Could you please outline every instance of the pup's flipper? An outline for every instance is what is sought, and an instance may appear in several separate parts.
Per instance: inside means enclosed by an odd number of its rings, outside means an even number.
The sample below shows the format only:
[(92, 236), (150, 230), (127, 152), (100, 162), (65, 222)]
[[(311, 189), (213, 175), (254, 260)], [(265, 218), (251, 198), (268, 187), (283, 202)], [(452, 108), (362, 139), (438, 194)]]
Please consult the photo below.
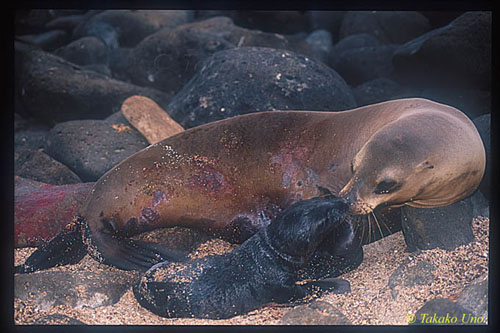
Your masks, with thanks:
[(328, 291), (333, 292), (336, 294), (341, 294), (350, 292), (350, 285), (349, 281), (343, 279), (337, 278), (326, 278), (326, 279), (308, 282), (305, 285), (309, 294), (314, 294), (318, 289), (321, 291)]

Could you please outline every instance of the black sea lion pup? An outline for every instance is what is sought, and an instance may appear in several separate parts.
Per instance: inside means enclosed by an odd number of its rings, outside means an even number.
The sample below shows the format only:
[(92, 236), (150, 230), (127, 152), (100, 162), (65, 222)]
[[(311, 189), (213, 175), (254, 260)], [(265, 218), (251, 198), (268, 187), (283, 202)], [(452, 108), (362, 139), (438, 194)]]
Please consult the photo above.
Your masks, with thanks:
[(312, 284), (324, 288), (326, 283), (329, 288), (348, 288), (348, 281), (336, 279), (303, 285), (297, 285), (297, 270), (305, 265), (319, 245), (344, 219), (348, 206), (342, 199), (331, 197), (327, 198), (316, 198), (299, 202), (282, 211), (267, 227), (262, 229), (232, 252), (222, 255), (214, 255), (196, 259), (186, 263), (172, 263), (166, 262), (155, 265), (143, 275), (138, 283), (133, 289), (135, 295), (140, 304), (156, 314), (165, 317), (227, 318), (256, 309), (269, 302), (283, 303), (304, 297), (311, 289)]

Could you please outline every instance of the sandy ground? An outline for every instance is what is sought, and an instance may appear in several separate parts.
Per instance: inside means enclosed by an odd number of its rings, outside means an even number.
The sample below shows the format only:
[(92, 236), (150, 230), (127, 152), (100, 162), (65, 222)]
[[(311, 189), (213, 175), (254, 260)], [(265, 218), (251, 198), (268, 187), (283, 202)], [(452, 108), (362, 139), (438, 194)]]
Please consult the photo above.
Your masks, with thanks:
[[(323, 294), (318, 300), (328, 302), (337, 308), (355, 325), (406, 325), (408, 313), (414, 313), (427, 301), (436, 297), (442, 297), (456, 300), (463, 288), (476, 278), (488, 272), (489, 250), (489, 218), (479, 217), (473, 220), (473, 229), (476, 241), (451, 251), (438, 249), (408, 253), (404, 251), (406, 247), (402, 233), (397, 233), (364, 247), (365, 254), (363, 262), (358, 269), (341, 276), (351, 282), (351, 292), (343, 295)], [(89, 325), (245, 325), (276, 325), (287, 311), (293, 308), (280, 306), (266, 307), (226, 320), (212, 320), (185, 318), (173, 319), (162, 318), (141, 307), (136, 300), (130, 288), (115, 305), (96, 308), (86, 308), (78, 309), (67, 306), (56, 306), (44, 311), (32, 303), (14, 299), (14, 322), (18, 325), (31, 325), (38, 318), (51, 314), (63, 314), (77, 319)], [(396, 298), (392, 297), (388, 282), (391, 275), (402, 262), (409, 261), (409, 267), (427, 259), (437, 269), (432, 273), (437, 277), (430, 285), (399, 288)], [(119, 270), (97, 263), (87, 255), (79, 264), (53, 268), (50, 270), (83, 271)], [(230, 250), (233, 246), (221, 240), (213, 239), (199, 246), (192, 256), (201, 256), (211, 253), (220, 253)], [(15, 265), (21, 264), (35, 248), (15, 249)]]

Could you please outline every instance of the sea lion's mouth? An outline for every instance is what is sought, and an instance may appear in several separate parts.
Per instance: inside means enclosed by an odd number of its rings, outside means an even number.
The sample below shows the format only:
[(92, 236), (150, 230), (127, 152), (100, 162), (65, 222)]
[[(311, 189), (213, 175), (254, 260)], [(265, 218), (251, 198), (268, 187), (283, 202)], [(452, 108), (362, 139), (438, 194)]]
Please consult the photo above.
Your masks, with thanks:
[(358, 215), (366, 215), (372, 213), (375, 208), (370, 205), (370, 204), (362, 202), (357, 201), (355, 202), (350, 202), (349, 204), (349, 208), (350, 212), (355, 214)]

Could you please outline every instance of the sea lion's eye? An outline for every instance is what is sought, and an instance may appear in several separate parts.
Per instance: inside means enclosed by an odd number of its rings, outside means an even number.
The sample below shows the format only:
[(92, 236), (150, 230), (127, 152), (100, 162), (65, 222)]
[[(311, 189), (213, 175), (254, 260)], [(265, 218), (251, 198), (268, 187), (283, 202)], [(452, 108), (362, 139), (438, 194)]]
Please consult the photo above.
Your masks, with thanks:
[(350, 164), (350, 169), (352, 174), (354, 174), (354, 166), (352, 161)]
[(384, 179), (379, 183), (374, 191), (375, 194), (387, 194), (395, 191), (401, 187), (401, 184), (399, 184), (395, 181), (391, 179)]

